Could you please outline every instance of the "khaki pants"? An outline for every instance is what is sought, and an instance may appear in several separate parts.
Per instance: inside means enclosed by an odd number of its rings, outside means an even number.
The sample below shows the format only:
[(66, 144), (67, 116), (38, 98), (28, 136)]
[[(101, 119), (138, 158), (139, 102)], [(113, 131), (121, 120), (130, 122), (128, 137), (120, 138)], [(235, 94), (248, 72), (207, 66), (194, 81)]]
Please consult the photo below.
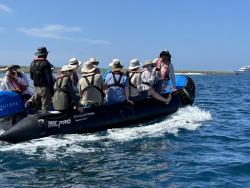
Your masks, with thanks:
[(32, 98), (32, 101), (36, 103), (37, 104), (41, 104), (42, 106), (42, 108), (40, 108), (44, 111), (49, 111), (51, 109), (52, 103), (52, 96), (50, 91), (48, 87), (35, 87), (35, 93)]

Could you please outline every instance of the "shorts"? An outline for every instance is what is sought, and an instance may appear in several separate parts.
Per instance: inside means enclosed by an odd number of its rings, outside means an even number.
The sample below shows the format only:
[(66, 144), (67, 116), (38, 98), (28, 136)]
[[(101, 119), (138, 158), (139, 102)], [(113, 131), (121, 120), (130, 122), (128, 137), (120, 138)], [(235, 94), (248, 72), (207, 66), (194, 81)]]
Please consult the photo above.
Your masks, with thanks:
[(132, 97), (130, 97), (130, 101), (131, 100), (135, 102), (138, 102), (143, 100), (147, 98), (148, 96), (148, 92), (147, 91), (144, 91), (140, 92), (138, 96)]

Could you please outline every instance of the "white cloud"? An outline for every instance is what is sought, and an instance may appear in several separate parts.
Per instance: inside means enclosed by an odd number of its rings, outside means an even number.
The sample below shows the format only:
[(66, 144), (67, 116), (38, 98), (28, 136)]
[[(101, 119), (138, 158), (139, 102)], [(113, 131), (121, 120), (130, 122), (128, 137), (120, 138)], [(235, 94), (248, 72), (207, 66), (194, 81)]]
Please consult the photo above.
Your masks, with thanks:
[(17, 30), (26, 34), (27, 35), (35, 37), (47, 38), (54, 39), (60, 39), (76, 41), (80, 41), (93, 44), (110, 44), (110, 42), (109, 41), (101, 40), (86, 38), (77, 38), (68, 36), (68, 34), (73, 33), (80, 33), (81, 31), (80, 27), (75, 26), (71, 26), (71, 27), (63, 25), (57, 24), (51, 24), (47, 25), (43, 26), (45, 27), (37, 28), (18, 28)]
[(92, 44), (102, 44), (109, 45), (110, 43), (110, 42), (105, 40), (91, 39), (84, 38), (79, 40), (82, 40), (80, 41), (86, 42)]
[(3, 12), (12, 13), (13, 11), (11, 8), (6, 5), (2, 4), (0, 4), (0, 12), (3, 11)]
[(69, 37), (65, 36), (65, 33), (79, 32), (81, 31), (79, 27), (68, 27), (63, 25), (57, 24), (49, 24), (51, 25), (47, 25), (41, 28), (18, 28), (18, 31), (22, 32), (30, 36), (46, 38), (57, 39), (72, 39)]

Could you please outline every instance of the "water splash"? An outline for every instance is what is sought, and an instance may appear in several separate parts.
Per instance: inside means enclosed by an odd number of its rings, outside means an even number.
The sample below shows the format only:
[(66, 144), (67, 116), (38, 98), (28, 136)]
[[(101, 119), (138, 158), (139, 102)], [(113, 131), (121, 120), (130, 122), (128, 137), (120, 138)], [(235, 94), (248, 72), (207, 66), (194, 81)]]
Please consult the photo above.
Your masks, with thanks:
[(159, 123), (152, 124), (147, 126), (141, 126), (132, 128), (114, 129), (109, 130), (109, 138), (114, 140), (123, 141), (127, 141), (135, 139), (142, 138), (147, 136), (152, 137), (157, 137), (162, 136), (166, 133), (175, 134), (173, 135), (178, 136), (178, 133), (180, 129), (185, 129), (193, 131), (194, 130), (201, 126), (203, 122), (207, 121), (212, 119), (210, 112), (204, 111), (197, 107), (193, 107), (189, 106), (188, 107), (180, 109), (174, 114), (170, 116), (163, 121)]
[[(35, 155), (38, 153), (48, 159), (55, 159), (59, 155), (73, 155), (77, 153), (88, 153), (95, 152), (101, 149), (93, 146), (93, 143), (106, 142), (126, 142), (147, 137), (160, 137), (167, 133), (177, 136), (180, 129), (195, 130), (204, 124), (204, 122), (208, 121), (212, 119), (210, 112), (202, 110), (198, 107), (193, 107), (190, 106), (180, 109), (175, 113), (164, 120), (158, 123), (146, 124), (141, 124), (137, 126), (133, 127), (116, 129), (111, 129), (106, 132), (106, 134), (95, 133), (91, 134), (80, 134), (59, 136), (52, 136), (13, 145), (7, 144), (0, 146), (0, 152), (21, 152), (27, 155)], [(92, 142), (91, 146), (87, 145)]]

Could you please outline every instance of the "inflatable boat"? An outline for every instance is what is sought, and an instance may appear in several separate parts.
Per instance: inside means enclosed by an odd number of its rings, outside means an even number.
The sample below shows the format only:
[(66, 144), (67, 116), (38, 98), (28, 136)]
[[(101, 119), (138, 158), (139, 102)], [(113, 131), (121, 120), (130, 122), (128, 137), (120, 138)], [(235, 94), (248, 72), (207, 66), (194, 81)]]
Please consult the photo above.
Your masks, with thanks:
[[(110, 128), (115, 128), (127, 126), (151, 120), (155, 118), (164, 117), (177, 111), (181, 107), (193, 104), (195, 96), (195, 86), (193, 80), (187, 76), (176, 75), (176, 85), (177, 91), (172, 93), (171, 89), (164, 90), (163, 95), (167, 97), (171, 92), (172, 98), (169, 104), (158, 101), (152, 98), (148, 98), (144, 101), (138, 102), (133, 105), (127, 103), (113, 104), (110, 105), (106, 104), (92, 108), (87, 108), (81, 113), (74, 111), (63, 113), (56, 111), (46, 112), (42, 112), (31, 115), (26, 115), (24, 111), (24, 104), (19, 95), (13, 92), (0, 92), (0, 124), (5, 131), (0, 136), (0, 140), (12, 143), (16, 143), (44, 137), (52, 135), (65, 134), (78, 134), (106, 130)], [(171, 82), (169, 84), (171, 87)]]

